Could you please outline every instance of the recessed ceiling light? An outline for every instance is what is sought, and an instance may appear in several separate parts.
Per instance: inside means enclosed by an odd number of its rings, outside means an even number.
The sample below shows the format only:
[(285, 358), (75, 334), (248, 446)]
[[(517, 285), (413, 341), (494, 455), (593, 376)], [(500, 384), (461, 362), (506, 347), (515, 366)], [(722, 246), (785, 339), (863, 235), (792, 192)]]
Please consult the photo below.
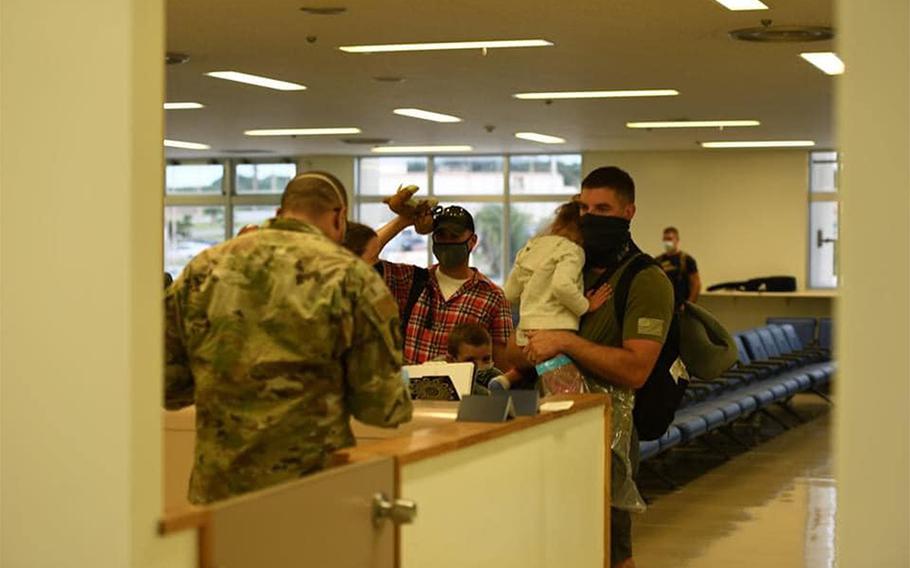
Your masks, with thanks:
[(289, 91), (306, 90), (305, 86), (293, 83), (245, 73), (233, 71), (216, 71), (207, 73), (206, 75), (216, 78), (248, 84), (284, 91)]
[(815, 142), (808, 140), (778, 140), (776, 141), (726, 141), (702, 142), (701, 146), (705, 148), (780, 148), (803, 147), (810, 147), (815, 146)]
[(634, 129), (659, 129), (682, 128), (715, 128), (738, 127), (746, 127), (759, 126), (760, 122), (756, 120), (707, 120), (703, 121), (691, 120), (684, 120), (680, 121), (657, 121), (627, 122), (626, 127)]
[(566, 142), (566, 140), (562, 138), (554, 136), (531, 132), (518, 132), (514, 134), (516, 138), (547, 144), (561, 144)]
[(544, 100), (567, 99), (623, 98), (642, 97), (678, 96), (679, 92), (673, 89), (651, 89), (649, 90), (622, 90), (600, 91), (575, 91), (553, 92), (536, 92), (520, 93), (513, 95), (516, 98), (524, 100)]
[(759, 0), (715, 0), (720, 4), (732, 11), (766, 10), (770, 8)]
[(162, 107), (166, 110), (178, 110), (197, 109), (204, 108), (203, 104), (196, 102), (165, 102)]
[(504, 40), (482, 41), (448, 42), (424, 43), (394, 44), (342, 46), (338, 49), (348, 53), (377, 53), (450, 50), (483, 49), (532, 47), (542, 47), (553, 46), (552, 42), (541, 39), (533, 39), (529, 40)]
[(842, 60), (833, 52), (806, 52), (800, 54), (801, 57), (828, 75), (836, 75), (843, 74), (845, 70), (845, 66)]
[(383, 83), (400, 83), (405, 81), (406, 79), (405, 77), (397, 76), (375, 76), (372, 80)]
[(377, 153), (413, 153), (417, 154), (421, 153), (466, 152), (471, 152), (474, 148), (469, 145), (426, 145), (422, 146), (381, 146), (372, 148), (372, 152)]
[(210, 149), (210, 146), (205, 144), (199, 143), (165, 139), (163, 143), (165, 147), (184, 149), (195, 150), (205, 150)]
[(361, 133), (360, 128), (348, 127), (332, 127), (330, 128), (299, 128), (277, 129), (258, 129), (245, 131), (244, 134), (250, 136), (307, 136), (330, 135), (357, 134)]
[(415, 108), (399, 108), (393, 110), (393, 114), (436, 122), (445, 123), (454, 123), (463, 121), (460, 117), (433, 112)]

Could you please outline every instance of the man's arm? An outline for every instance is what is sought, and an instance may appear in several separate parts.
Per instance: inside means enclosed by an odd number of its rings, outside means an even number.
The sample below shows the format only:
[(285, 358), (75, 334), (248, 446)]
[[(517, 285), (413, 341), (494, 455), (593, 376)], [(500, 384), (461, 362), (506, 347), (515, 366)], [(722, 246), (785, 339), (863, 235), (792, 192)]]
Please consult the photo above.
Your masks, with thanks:
[(376, 273), (364, 266), (356, 265), (351, 276), (355, 289), (363, 290), (354, 304), (352, 344), (344, 356), (346, 373), (346, 403), (351, 414), (364, 423), (384, 427), (391, 427), (410, 420), (412, 413), (410, 394), (402, 379), (401, 368), (403, 361), (401, 347), (400, 324), (398, 306), (383, 282)]
[(625, 339), (621, 348), (610, 347), (595, 343), (569, 332), (559, 331), (540, 331), (530, 333), (531, 339), (527, 349), (530, 360), (538, 363), (554, 357), (561, 353), (568, 355), (573, 360), (596, 375), (616, 385), (637, 389), (643, 386), (654, 367), (662, 348), (662, 342), (645, 339)]
[(167, 409), (174, 410), (194, 404), (195, 381), (190, 368), (188, 355), (184, 344), (178, 304), (178, 295), (182, 294), (184, 279), (181, 277), (169, 287), (165, 299), (165, 385), (164, 402)]
[(379, 251), (381, 252), (387, 244), (406, 228), (414, 224), (414, 221), (399, 215), (391, 221), (376, 231), (379, 239)]
[(689, 275), (689, 289), (690, 289), (688, 301), (692, 303), (696, 303), (700, 294), (702, 286), (700, 276), (698, 272), (694, 272)]

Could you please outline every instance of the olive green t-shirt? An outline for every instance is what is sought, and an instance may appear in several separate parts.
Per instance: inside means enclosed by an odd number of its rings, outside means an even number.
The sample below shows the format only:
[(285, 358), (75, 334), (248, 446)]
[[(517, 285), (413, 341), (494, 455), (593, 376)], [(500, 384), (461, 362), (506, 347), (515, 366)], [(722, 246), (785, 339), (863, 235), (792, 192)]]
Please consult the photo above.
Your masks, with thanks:
[[(661, 343), (665, 341), (674, 310), (674, 290), (671, 283), (659, 266), (647, 266), (635, 276), (630, 285), (623, 325), (620, 331), (616, 317), (614, 302), (612, 297), (596, 312), (586, 315), (581, 321), (579, 334), (588, 340), (611, 347), (621, 347), (624, 340), (635, 339), (647, 339)], [(630, 263), (631, 258), (615, 272), (607, 282), (615, 289), (621, 276)], [(600, 275), (590, 270), (585, 273), (585, 287), (595, 284)]]

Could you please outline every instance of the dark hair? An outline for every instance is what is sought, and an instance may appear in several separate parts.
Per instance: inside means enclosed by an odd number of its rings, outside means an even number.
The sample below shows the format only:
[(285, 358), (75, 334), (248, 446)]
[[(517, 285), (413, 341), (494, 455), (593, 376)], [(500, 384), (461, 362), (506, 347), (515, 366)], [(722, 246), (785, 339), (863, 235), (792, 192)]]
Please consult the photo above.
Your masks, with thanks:
[(378, 236), (376, 232), (368, 226), (354, 222), (348, 222), (343, 246), (359, 257), (363, 255), (369, 242)]
[(463, 323), (455, 326), (449, 334), (447, 346), (448, 352), (452, 357), (457, 357), (461, 345), (466, 344), (477, 347), (484, 346), (490, 344), (492, 340), (490, 335), (484, 327), (476, 323)]
[(614, 166), (596, 168), (584, 178), (581, 185), (582, 189), (611, 189), (626, 203), (635, 203), (635, 185), (633, 179), (626, 171)]
[(580, 204), (574, 200), (557, 207), (555, 218), (548, 229), (547, 234), (561, 236), (566, 238), (580, 245), (583, 241), (580, 228)]
[(672, 226), (668, 226), (670, 227), (666, 227), (663, 231), (664, 234), (669, 232), (675, 234), (678, 238), (679, 236), (679, 231), (676, 227)]

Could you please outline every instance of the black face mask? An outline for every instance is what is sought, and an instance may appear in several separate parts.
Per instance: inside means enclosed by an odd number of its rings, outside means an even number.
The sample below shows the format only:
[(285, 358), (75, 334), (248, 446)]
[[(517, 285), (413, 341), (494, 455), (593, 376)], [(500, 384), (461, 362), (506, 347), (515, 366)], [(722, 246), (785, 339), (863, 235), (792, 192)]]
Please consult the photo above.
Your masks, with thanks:
[(470, 256), (469, 243), (470, 239), (460, 243), (440, 243), (434, 242), (432, 249), (441, 267), (448, 269), (455, 269), (466, 264)]
[(587, 214), (581, 217), (580, 226), (584, 242), (584, 249), (586, 256), (586, 265), (594, 267), (605, 268), (617, 263), (628, 253), (631, 241), (630, 226), (630, 221), (625, 218)]

